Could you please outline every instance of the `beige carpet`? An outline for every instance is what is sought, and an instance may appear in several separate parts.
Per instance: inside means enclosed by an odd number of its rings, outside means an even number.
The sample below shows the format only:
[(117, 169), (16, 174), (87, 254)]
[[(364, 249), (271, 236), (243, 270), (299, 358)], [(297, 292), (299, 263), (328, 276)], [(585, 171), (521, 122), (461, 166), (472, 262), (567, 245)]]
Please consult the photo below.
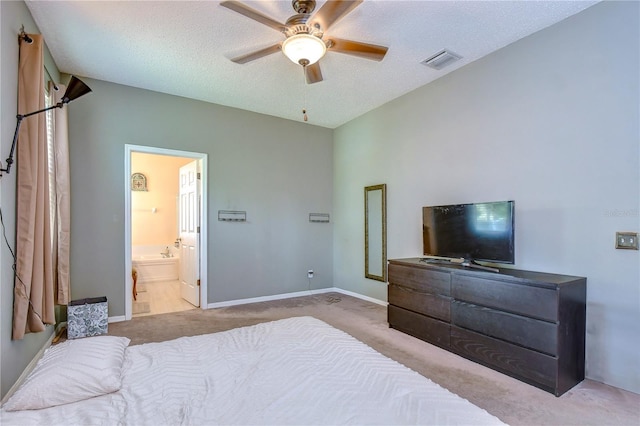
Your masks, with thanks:
[(558, 398), (548, 393), (438, 348), (388, 327), (386, 320), (386, 307), (337, 293), (325, 294), (206, 310), (198, 309), (177, 313), (138, 317), (130, 321), (109, 324), (109, 334), (130, 337), (133, 344), (167, 340), (183, 336), (204, 334), (295, 316), (309, 315), (322, 320), (350, 334), (385, 355), (407, 366), (462, 397), (481, 407), (510, 425), (603, 425), (638, 426), (640, 422), (640, 395), (588, 380), (583, 382)]

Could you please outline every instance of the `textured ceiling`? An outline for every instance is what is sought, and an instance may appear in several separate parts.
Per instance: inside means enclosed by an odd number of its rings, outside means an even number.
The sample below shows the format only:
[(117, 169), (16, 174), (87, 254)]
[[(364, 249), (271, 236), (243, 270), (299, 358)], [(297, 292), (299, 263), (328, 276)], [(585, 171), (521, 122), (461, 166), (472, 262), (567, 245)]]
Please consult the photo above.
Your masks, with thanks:
[[(320, 62), (324, 81), (311, 85), (305, 84), (302, 67), (291, 62), (280, 52), (242, 65), (234, 63), (228, 59), (281, 42), (285, 38), (281, 33), (221, 6), (219, 1), (33, 1), (27, 0), (27, 4), (61, 72), (172, 94), (302, 122), (302, 108), (306, 105), (310, 124), (333, 128), (505, 46), (581, 11), (598, 2), (590, 1), (439, 1), (367, 0), (331, 27), (327, 34), (331, 36), (387, 46), (389, 50), (382, 62), (376, 62), (330, 51)], [(283, 24), (294, 12), (289, 1), (243, 1), (244, 3)], [(445, 48), (457, 53), (463, 59), (439, 71), (424, 66), (420, 62)], [(325, 3), (319, 0), (317, 10)]]

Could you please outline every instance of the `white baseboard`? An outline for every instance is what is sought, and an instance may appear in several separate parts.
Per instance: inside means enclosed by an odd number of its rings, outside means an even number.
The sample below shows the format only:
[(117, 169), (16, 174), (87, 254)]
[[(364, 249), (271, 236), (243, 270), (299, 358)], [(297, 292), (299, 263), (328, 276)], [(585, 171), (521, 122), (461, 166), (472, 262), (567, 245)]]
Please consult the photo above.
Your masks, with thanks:
[(319, 289), (266, 296), (252, 298), (238, 299), (229, 301), (209, 303), (207, 309), (226, 307), (252, 303), (264, 302), (311, 295), (316, 294), (321, 294), (331, 292), (336, 292), (362, 299), (367, 301), (385, 306), (387, 306), (387, 302), (338, 288), (334, 287), (329, 288)]
[(388, 306), (388, 302), (377, 299), (357, 293), (342, 289), (338, 288), (333, 288), (333, 292), (334, 291), (347, 295), (384, 306)]
[(126, 318), (123, 314), (122, 316), (114, 316), (108, 317), (108, 323), (121, 322), (126, 320)]
[(275, 295), (233, 300), (229, 301), (209, 303), (207, 306), (208, 309), (225, 307), (245, 304), (254, 303), (277, 300), (298, 297), (324, 293), (334, 291), (333, 289), (329, 288), (323, 289), (295, 292)]
[(53, 340), (58, 333), (66, 326), (66, 321), (57, 325), (54, 331), (51, 335), (47, 340), (43, 346), (35, 355), (29, 364), (25, 368), (21, 374), (13, 385), (8, 391), (5, 395), (0, 402), (0, 404), (4, 404), (17, 390), (28, 376), (34, 369), (46, 350), (51, 346)]

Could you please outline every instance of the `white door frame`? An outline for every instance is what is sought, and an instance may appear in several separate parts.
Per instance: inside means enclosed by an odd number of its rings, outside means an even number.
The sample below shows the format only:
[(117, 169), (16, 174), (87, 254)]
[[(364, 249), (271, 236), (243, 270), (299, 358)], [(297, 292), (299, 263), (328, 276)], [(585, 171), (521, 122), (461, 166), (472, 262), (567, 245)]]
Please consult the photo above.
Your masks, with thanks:
[(208, 239), (207, 222), (207, 207), (208, 203), (207, 176), (208, 169), (207, 164), (208, 154), (145, 146), (125, 144), (124, 166), (125, 198), (125, 244), (124, 248), (125, 270), (124, 285), (125, 307), (125, 319), (129, 321), (132, 317), (132, 254), (131, 250), (132, 242), (131, 209), (131, 154), (135, 152), (191, 158), (201, 160), (201, 199), (202, 197), (200, 216), (201, 220), (200, 227), (200, 285), (201, 309), (207, 309), (208, 304), (207, 291), (207, 243)]

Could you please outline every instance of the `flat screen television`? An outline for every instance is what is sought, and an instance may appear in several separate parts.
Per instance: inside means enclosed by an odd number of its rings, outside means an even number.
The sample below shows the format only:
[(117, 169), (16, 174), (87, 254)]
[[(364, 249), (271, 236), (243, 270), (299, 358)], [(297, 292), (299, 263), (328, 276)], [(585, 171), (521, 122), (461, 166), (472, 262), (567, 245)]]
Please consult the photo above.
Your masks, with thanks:
[(476, 261), (510, 264), (514, 264), (514, 201), (490, 202), (423, 207), (423, 255), (447, 258), (462, 259), (463, 265), (475, 264)]

